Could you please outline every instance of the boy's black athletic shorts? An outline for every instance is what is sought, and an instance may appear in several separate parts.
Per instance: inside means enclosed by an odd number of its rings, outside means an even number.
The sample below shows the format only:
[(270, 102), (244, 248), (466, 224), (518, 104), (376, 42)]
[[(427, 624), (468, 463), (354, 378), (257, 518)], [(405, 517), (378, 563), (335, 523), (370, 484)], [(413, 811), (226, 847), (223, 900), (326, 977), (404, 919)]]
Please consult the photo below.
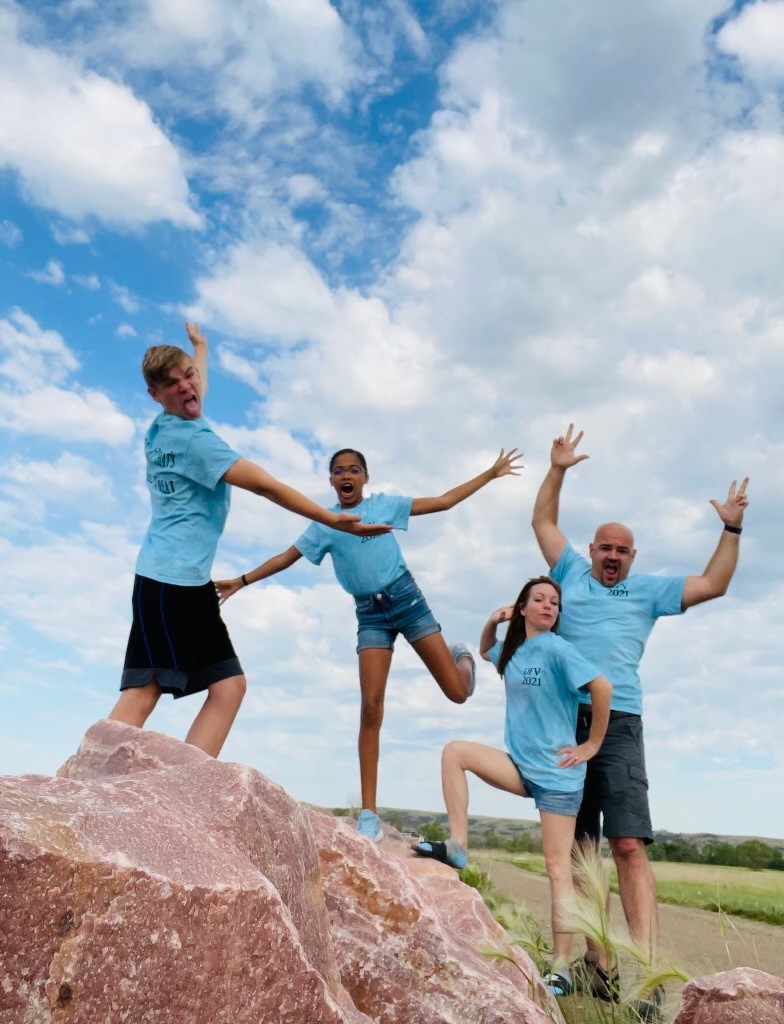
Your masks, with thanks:
[(155, 679), (163, 691), (177, 698), (201, 691), (226, 678), (244, 674), (219, 610), (219, 599), (212, 581), (200, 586), (179, 586), (136, 575), (133, 592), (133, 618), (120, 686), (121, 690), (143, 686)]

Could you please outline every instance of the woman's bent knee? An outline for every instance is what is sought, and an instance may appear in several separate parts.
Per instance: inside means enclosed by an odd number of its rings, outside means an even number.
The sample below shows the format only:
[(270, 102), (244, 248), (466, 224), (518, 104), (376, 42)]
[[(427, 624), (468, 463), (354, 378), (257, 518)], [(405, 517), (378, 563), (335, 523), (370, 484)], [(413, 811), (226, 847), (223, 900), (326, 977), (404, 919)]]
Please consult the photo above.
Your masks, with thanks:
[(461, 740), (454, 740), (447, 743), (442, 750), (442, 765), (447, 766), (455, 766), (460, 767), (462, 764), (463, 756), (465, 752), (465, 742)]

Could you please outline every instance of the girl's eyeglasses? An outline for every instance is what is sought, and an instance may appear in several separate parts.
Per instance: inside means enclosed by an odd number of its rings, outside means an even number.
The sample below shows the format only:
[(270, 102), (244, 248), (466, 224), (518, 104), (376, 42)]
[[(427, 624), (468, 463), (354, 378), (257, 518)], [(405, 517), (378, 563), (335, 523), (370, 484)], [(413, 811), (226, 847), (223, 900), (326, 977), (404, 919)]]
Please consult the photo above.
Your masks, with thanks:
[(360, 466), (353, 465), (349, 467), (336, 467), (331, 470), (331, 475), (339, 478), (346, 474), (353, 476), (363, 475), (364, 471)]

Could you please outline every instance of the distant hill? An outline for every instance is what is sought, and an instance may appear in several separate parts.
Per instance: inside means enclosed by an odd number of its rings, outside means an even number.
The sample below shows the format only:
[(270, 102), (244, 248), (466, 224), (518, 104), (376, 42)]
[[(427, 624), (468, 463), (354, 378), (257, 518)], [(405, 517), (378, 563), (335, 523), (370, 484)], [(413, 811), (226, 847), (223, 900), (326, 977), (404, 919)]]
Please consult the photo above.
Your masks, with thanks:
[[(538, 840), (540, 836), (539, 820), (510, 819), (476, 815), (469, 815), (469, 845), (481, 845), (488, 839), (488, 833), (503, 840), (514, 839), (526, 833)], [(657, 830), (654, 834), (657, 842), (672, 843), (681, 839), (701, 849), (708, 844), (725, 843), (737, 846), (750, 840), (760, 840), (774, 849), (784, 851), (784, 838), (773, 838), (758, 836), (730, 836), (707, 833), (676, 833), (665, 830)], [(444, 811), (439, 812), (394, 808), (378, 808), (382, 819), (405, 833), (417, 834), (423, 825), (436, 821), (447, 829), (447, 817)]]

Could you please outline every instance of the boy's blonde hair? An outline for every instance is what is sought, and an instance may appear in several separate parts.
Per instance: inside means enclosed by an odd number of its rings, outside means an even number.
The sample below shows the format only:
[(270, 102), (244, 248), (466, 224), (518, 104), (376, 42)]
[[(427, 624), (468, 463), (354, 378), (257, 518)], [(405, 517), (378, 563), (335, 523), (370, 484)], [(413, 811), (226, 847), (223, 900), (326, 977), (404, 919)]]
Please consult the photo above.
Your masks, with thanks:
[(184, 360), (192, 362), (191, 356), (178, 346), (168, 345), (157, 345), (149, 347), (144, 356), (142, 364), (142, 372), (148, 387), (153, 387), (158, 384), (168, 376), (170, 370)]

